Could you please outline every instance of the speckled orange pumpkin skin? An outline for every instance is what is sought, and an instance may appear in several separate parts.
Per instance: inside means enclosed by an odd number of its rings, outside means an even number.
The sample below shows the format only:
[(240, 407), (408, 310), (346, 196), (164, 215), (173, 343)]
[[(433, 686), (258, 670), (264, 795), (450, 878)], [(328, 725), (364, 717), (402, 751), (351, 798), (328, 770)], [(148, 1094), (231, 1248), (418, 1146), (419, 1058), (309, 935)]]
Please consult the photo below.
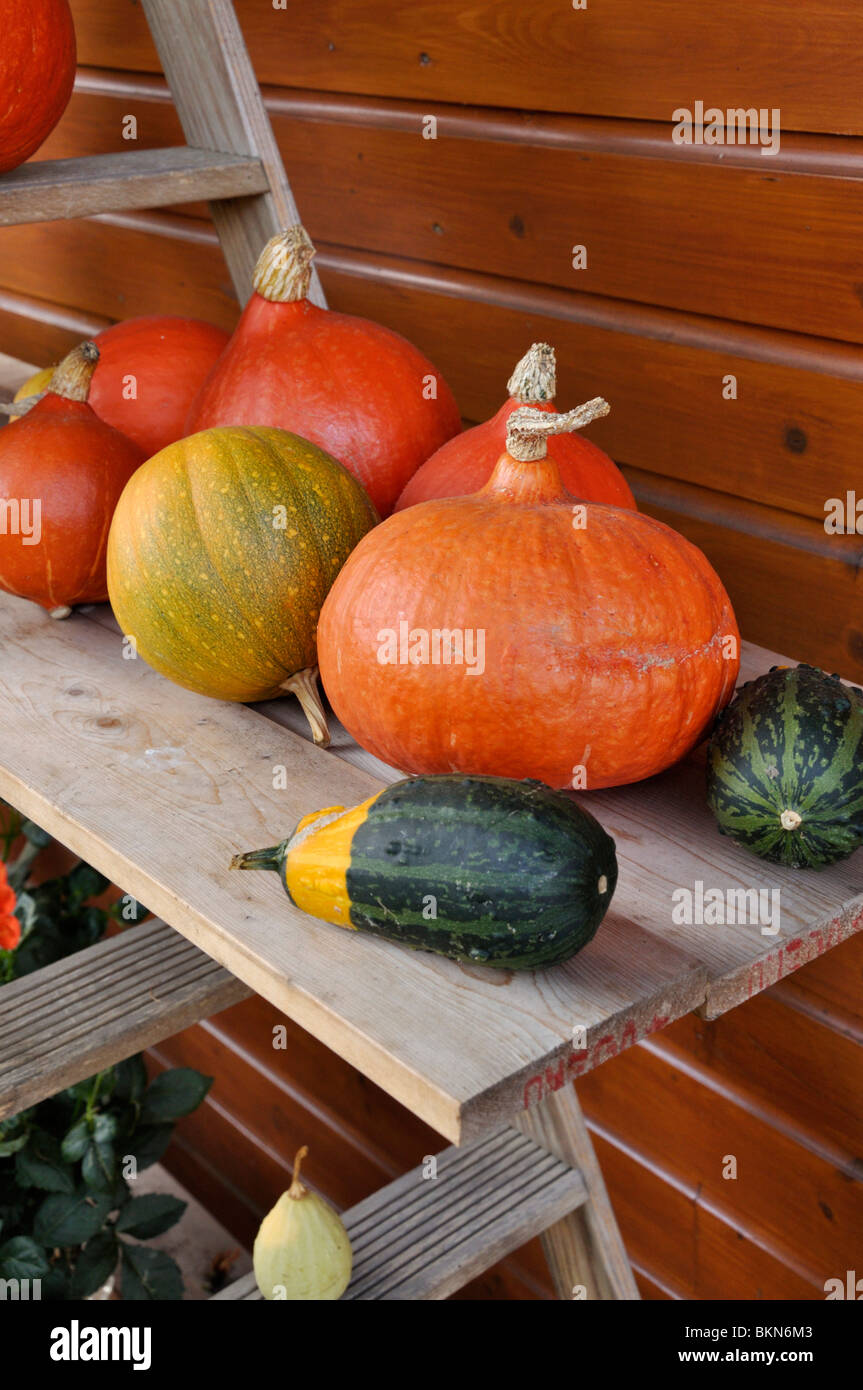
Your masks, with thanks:
[[(726, 591), (703, 553), (660, 521), (620, 507), (578, 503), (563, 490), (554, 460), (520, 464), (504, 453), (488, 485), (475, 496), (429, 501), (395, 514), (359, 543), (324, 603), (318, 634), (320, 675), (335, 712), (360, 745), (409, 774), (460, 772), (538, 778), (556, 789), (584, 785), (591, 789), (638, 781), (666, 768), (693, 748), (733, 692), (739, 666), (737, 625)], [(378, 658), (386, 630), (397, 630), (404, 619), (411, 629), (484, 632), (484, 671), (472, 673), (468, 664), (382, 663)]]
[(108, 590), (113, 609), (125, 635), (134, 637), (139, 656), (178, 684), (215, 698), (248, 702), (275, 697), (288, 677), (316, 663), (316, 622), (326, 593), (351, 550), (378, 518), (364, 490), (340, 463), (305, 439), (276, 428), (227, 427), (208, 430), (176, 442), (149, 459), (130, 480), (118, 503), (108, 541)]

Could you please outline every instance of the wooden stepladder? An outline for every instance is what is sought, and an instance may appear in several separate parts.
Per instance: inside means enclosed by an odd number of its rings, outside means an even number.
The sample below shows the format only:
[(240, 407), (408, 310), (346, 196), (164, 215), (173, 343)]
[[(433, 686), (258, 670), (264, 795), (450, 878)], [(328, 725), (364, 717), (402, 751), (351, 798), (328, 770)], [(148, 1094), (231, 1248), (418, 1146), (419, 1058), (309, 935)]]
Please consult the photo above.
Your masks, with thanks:
[[(434, 1181), (418, 1168), (345, 1214), (356, 1257), (347, 1299), (443, 1299), (533, 1236), (540, 1233), (559, 1298), (637, 1299), (639, 1295), (573, 1086), (567, 1085), (506, 1125), (438, 1156)], [(141, 0), (188, 144), (184, 147), (27, 164), (0, 179), (0, 225), (156, 207), (206, 199), (240, 303), (249, 297), (256, 258), (266, 241), (285, 226), (300, 220), (231, 0)], [(173, 973), (187, 971), (192, 982), (181, 997), (164, 978), (165, 926), (156, 922), (120, 942), (103, 943), (72, 959), (89, 970), (86, 1001), (64, 961), (50, 978), (40, 972), (7, 988), (0, 1003), (0, 1042), (12, 1030), (68, 978), (69, 1019), (53, 1038), (52, 1062), (24, 1059), (0, 1069), (0, 1115), (12, 1113), (106, 1066), (243, 996), (247, 989), (217, 966), (211, 970), (199, 949), (178, 935), (169, 945)], [(154, 986), (134, 1023), (103, 1020), (105, 993), (97, 987), (100, 972), (114, 980), (118, 953), (134, 949), (141, 957), (135, 978), (153, 974)], [(259, 1297), (251, 1276), (225, 1290), (218, 1298)], [(320, 281), (313, 272), (310, 298), (325, 307)]]

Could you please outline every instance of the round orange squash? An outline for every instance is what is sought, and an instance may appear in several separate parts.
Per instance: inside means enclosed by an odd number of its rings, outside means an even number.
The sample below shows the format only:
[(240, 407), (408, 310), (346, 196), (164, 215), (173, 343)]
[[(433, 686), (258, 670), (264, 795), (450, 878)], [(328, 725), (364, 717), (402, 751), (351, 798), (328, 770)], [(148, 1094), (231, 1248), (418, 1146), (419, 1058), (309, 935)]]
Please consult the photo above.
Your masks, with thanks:
[[(506, 442), (507, 423), (513, 411), (522, 406), (531, 406), (548, 413), (555, 412), (556, 362), (554, 348), (545, 343), (535, 343), (517, 365), (508, 383), (508, 398), (492, 418), (467, 430), (444, 443), (418, 470), (408, 482), (395, 506), (397, 511), (433, 498), (466, 495), (479, 491), (489, 479)], [(610, 456), (580, 433), (552, 436), (548, 441), (548, 452), (558, 466), (563, 484), (570, 493), (584, 500), (603, 502), (635, 509), (636, 503), (628, 484)]]
[(555, 788), (611, 786), (640, 780), (669, 766), (693, 748), (733, 692), (739, 664), (737, 626), (726, 591), (703, 553), (671, 528), (634, 510), (577, 501), (562, 486), (557, 465), (545, 450), (546, 433), (584, 424), (608, 408), (599, 400), (565, 417), (522, 408), (509, 419), (508, 445), (486, 487), (473, 496), (425, 502), (391, 516), (359, 544), (324, 603), (317, 634), (321, 677), (334, 710), (358, 743), (391, 765), (410, 773), (469, 773), (540, 779)]
[(378, 519), (362, 487), (334, 458), (302, 438), (275, 428), (226, 427), (208, 430), (178, 441), (149, 459), (129, 482), (116, 509), (108, 543), (108, 589), (115, 616), (140, 655), (158, 671), (183, 686), (210, 697), (246, 702), (266, 700), (288, 690), (299, 695), (317, 742), (327, 742), (326, 722), (316, 690), (316, 628), (320, 608), (332, 583), (354, 545)]
[[(116, 323), (94, 337), (100, 356), (90, 387), (89, 403), (99, 417), (134, 441), (148, 457), (182, 437), (189, 406), (226, 345), (230, 335), (207, 321), (168, 315), (136, 317)], [(36, 372), (16, 393), (14, 401), (26, 403), (47, 388), (53, 367)]]
[(95, 338), (101, 355), (91, 388), (91, 404), (98, 415), (138, 443), (148, 457), (182, 437), (185, 432), (185, 419), (191, 403), (230, 338), (220, 327), (202, 320), (169, 315), (135, 317), (112, 325)]
[(270, 425), (294, 431), (332, 453), (360, 480), (381, 515), (388, 515), (408, 478), (432, 452), (461, 428), (455, 399), (441, 374), (415, 346), (388, 328), (366, 319), (322, 309), (307, 299), (314, 248), (302, 226), (294, 226), (270, 239), (258, 259), (250, 298), (230, 342), (192, 404), (186, 423), (187, 432), (229, 424)]
[(111, 516), (126, 483), (145, 457), (131, 440), (98, 418), (88, 402), (89, 384), (99, 356), (94, 342), (86, 342), (68, 354), (52, 375), (46, 392), (27, 413), (0, 430), (0, 588), (35, 601), (56, 616), (67, 616), (72, 605), (103, 601), (106, 597), (106, 545)]
[(0, 0), (0, 173), (14, 169), (24, 162), (42, 145), (61, 117), (71, 96), (76, 68), (76, 47), (74, 27), (68, 0)]

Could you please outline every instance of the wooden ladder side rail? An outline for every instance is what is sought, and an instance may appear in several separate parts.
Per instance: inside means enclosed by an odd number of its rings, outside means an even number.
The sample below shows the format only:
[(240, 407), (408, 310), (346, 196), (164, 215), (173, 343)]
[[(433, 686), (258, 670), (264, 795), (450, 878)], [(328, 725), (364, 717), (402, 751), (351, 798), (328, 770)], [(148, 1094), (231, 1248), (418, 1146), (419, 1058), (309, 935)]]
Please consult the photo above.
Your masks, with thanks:
[(516, 1127), (561, 1160), (580, 1170), (589, 1197), (584, 1205), (541, 1233), (542, 1246), (560, 1299), (573, 1299), (578, 1286), (584, 1286), (587, 1298), (607, 1300), (640, 1300), (640, 1296), (620, 1233), (594, 1148), (574, 1086), (570, 1083), (549, 1096), (543, 1103), (525, 1111), (516, 1121)]
[[(246, 46), (231, 0), (141, 0), (186, 139), (192, 148), (259, 157), (269, 184), (268, 191), (254, 196), (210, 201), (211, 214), (241, 306), (251, 294), (253, 269), (262, 248), (273, 235), (300, 219)], [(325, 308), (326, 302), (314, 267), (308, 298)]]
[(142, 923), (8, 984), (0, 990), (0, 1120), (13, 1115), (251, 995), (252, 990), (161, 920)]

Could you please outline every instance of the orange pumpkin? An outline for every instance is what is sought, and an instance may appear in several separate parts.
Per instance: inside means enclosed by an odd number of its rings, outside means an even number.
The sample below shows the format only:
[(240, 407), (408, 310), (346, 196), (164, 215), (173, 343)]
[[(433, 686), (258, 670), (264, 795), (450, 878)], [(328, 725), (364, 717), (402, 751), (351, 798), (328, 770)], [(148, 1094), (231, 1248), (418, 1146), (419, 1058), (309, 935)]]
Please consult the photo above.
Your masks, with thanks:
[(0, 588), (39, 603), (55, 616), (67, 616), (70, 606), (107, 599), (106, 552), (108, 533), (114, 509), (127, 481), (143, 461), (145, 455), (130, 439), (99, 419), (87, 402), (90, 380), (99, 357), (95, 343), (88, 342), (73, 350), (56, 369), (46, 394), (22, 416), (0, 430), (0, 496), (5, 502), (4, 524), (0, 530)]
[(393, 515), (362, 540), (341, 571), (322, 609), (318, 632), (319, 664), (324, 687), (338, 717), (363, 748), (408, 773), (469, 773), (540, 779), (555, 788), (608, 786), (640, 780), (671, 765), (695, 746), (733, 691), (739, 665), (737, 624), (723, 585), (702, 552), (668, 526), (637, 511), (578, 501), (564, 490), (557, 465), (545, 449), (548, 434), (578, 427), (608, 409), (598, 400), (564, 417), (523, 408), (509, 416), (507, 445), (488, 484), (474, 496), (429, 501)]
[(230, 338), (223, 329), (203, 320), (161, 315), (137, 317), (114, 324), (96, 337), (100, 358), (92, 383), (89, 403), (101, 418), (133, 439), (148, 457), (184, 436), (185, 417), (195, 396)]
[(76, 66), (76, 47), (74, 27), (68, 0), (0, 0), (0, 172), (11, 170), (23, 163), (42, 145), (64, 112), (72, 92)]
[[(545, 412), (555, 412), (556, 362), (553, 346), (536, 342), (517, 365), (508, 383), (508, 398), (492, 418), (454, 437), (441, 446), (419, 469), (408, 482), (396, 505), (396, 511), (433, 498), (466, 495), (476, 492), (487, 482), (506, 443), (507, 421), (518, 406), (532, 406)], [(603, 502), (635, 509), (636, 505), (631, 489), (614, 462), (602, 449), (578, 433), (550, 437), (547, 450), (558, 466), (563, 484), (570, 493), (585, 500)]]
[(254, 278), (255, 290), (224, 353), (202, 387), (186, 420), (186, 434), (221, 425), (276, 426), (298, 434), (332, 454), (362, 483), (380, 515), (388, 515), (408, 478), (432, 452), (461, 428), (457, 405), (443, 377), (416, 347), (390, 329), (366, 319), (322, 309), (307, 298), (314, 248), (303, 228), (297, 225), (272, 238), (260, 255)]

